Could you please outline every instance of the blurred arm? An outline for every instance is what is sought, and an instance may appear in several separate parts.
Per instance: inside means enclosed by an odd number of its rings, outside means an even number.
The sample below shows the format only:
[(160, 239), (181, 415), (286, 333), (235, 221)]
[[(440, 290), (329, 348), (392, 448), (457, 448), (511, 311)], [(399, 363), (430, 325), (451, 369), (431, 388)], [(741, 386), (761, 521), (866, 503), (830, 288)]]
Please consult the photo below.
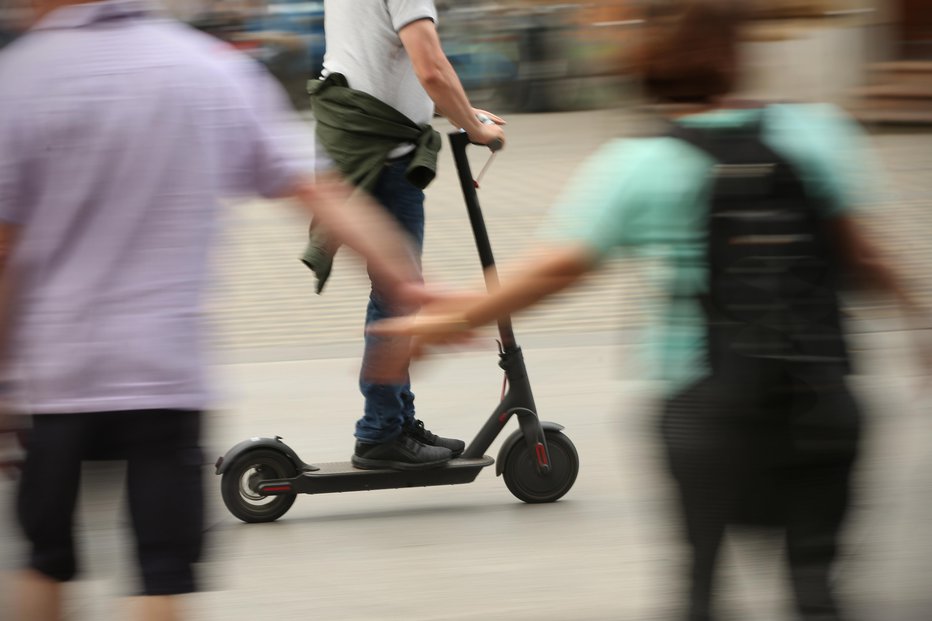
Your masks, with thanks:
[(439, 296), (427, 304), (418, 315), (388, 319), (373, 325), (370, 329), (371, 333), (386, 336), (415, 336), (412, 346), (414, 356), (420, 356), (428, 345), (456, 342), (473, 329), (526, 308), (571, 286), (596, 265), (596, 259), (591, 250), (581, 245), (573, 245), (549, 248), (545, 258), (528, 260), (523, 269), (516, 270), (516, 275), (505, 284), (486, 295), (471, 296), (457, 295)]
[(858, 216), (859, 209), (876, 207), (892, 199), (893, 191), (881, 165), (872, 154), (868, 138), (859, 125), (834, 106), (787, 106), (798, 115), (785, 130), (800, 140), (810, 167), (810, 189), (823, 200), (834, 238), (839, 241), (843, 261), (859, 284), (892, 297), (902, 310), (912, 327), (932, 328), (932, 317), (914, 296), (892, 259), (886, 256)]
[(307, 212), (316, 218), (334, 241), (344, 244), (365, 258), (380, 289), (388, 296), (413, 296), (413, 288), (401, 286), (419, 283), (416, 258), (408, 239), (383, 209), (376, 207), (362, 192), (356, 192), (335, 173), (327, 172), (329, 161), (319, 150), (309, 159), (301, 144), (314, 144), (314, 137), (305, 123), (289, 108), (284, 92), (265, 70), (257, 70), (254, 63), (235, 57), (240, 80), (228, 97), (239, 97), (238, 105), (227, 105), (221, 109), (232, 117), (221, 123), (221, 115), (210, 117), (218, 123), (216, 130), (223, 140), (224, 166), (222, 170), (222, 186), (227, 194), (233, 196), (256, 194), (268, 198), (296, 198)]
[(525, 261), (523, 267), (515, 270), (515, 277), (461, 312), (466, 327), (473, 328), (490, 323), (500, 318), (527, 308), (577, 283), (581, 278), (595, 267), (597, 260), (591, 249), (583, 245), (570, 245), (548, 248), (534, 254), (534, 258)]
[(889, 260), (885, 258), (862, 224), (854, 216), (843, 216), (831, 220), (837, 238), (841, 243), (842, 254), (847, 265), (859, 281), (867, 286), (890, 296), (897, 302), (912, 322), (918, 320), (926, 323), (916, 327), (925, 328), (932, 327), (932, 318), (913, 295), (900, 275)]
[(902, 311), (908, 328), (917, 331), (911, 338), (912, 347), (915, 351), (920, 365), (927, 377), (932, 376), (932, 339), (929, 334), (932, 329), (932, 312), (917, 300), (892, 264), (885, 259), (864, 228), (857, 220), (851, 217), (841, 217), (833, 221), (837, 234), (842, 243), (842, 250), (848, 265), (859, 280), (868, 286), (887, 294), (896, 300)]
[[(625, 243), (625, 230), (638, 228), (628, 213), (638, 206), (642, 212), (650, 206), (637, 189), (637, 181), (646, 177), (640, 156), (631, 153), (623, 143), (612, 142), (590, 157), (563, 193), (542, 231), (545, 241), (515, 269), (511, 269), (500, 288), (474, 302), (429, 304), (420, 316), (406, 324), (401, 320), (387, 326), (401, 334), (421, 334), (426, 342), (443, 342), (443, 336), (460, 333), (521, 310), (565, 289), (577, 282), (615, 248)], [(652, 161), (646, 161), (647, 170), (653, 170)]]
[(477, 142), (486, 143), (496, 138), (503, 139), (503, 133), (495, 126), (485, 126), (477, 119), (476, 114), (454, 69), (443, 51), (434, 21), (428, 19), (420, 19), (405, 26), (398, 32), (406, 51), (411, 59), (417, 77), (442, 114), (457, 126), (463, 129)]
[(405, 287), (419, 283), (417, 260), (410, 241), (385, 211), (377, 206), (363, 192), (354, 192), (354, 188), (341, 180), (335, 173), (318, 174), (314, 181), (304, 178), (297, 182), (291, 192), (308, 212), (318, 219), (330, 235), (356, 252), (366, 260), (374, 278), (387, 293), (399, 295), (410, 292)]

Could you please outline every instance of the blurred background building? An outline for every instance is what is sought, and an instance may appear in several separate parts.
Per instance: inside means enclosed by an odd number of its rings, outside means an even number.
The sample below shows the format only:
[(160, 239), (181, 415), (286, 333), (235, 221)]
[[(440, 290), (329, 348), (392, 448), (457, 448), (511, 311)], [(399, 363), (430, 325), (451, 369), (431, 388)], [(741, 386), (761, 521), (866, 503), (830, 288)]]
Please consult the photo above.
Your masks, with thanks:
[[(747, 32), (748, 57), (754, 65), (744, 89), (748, 95), (767, 98), (834, 101), (843, 104), (867, 122), (932, 124), (932, 0), (747, 0), (755, 17)], [(625, 77), (638, 41), (642, 0), (593, 0), (574, 2), (551, 0), (440, 0), (442, 38), (448, 54), (474, 100), (484, 107), (505, 112), (537, 112), (593, 108), (637, 100), (637, 90)], [(324, 50), (323, 2), (302, 0), (160, 0), (172, 14), (229, 41), (265, 64), (285, 85), (297, 107), (306, 107), (305, 81), (320, 71)], [(19, 0), (4, 0), (0, 13), (0, 47), (15, 36)]]

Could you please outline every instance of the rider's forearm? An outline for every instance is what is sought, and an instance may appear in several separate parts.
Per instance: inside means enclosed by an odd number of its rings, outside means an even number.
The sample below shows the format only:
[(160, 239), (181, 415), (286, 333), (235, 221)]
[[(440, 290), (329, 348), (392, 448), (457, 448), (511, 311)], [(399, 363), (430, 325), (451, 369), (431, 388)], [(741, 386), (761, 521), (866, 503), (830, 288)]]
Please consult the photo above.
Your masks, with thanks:
[(458, 127), (465, 129), (469, 133), (474, 133), (477, 129), (481, 129), (481, 125), (475, 114), (467, 95), (450, 62), (445, 58), (435, 59), (433, 69), (420, 78), (423, 86), (435, 104), (439, 113)]
[(433, 20), (419, 20), (408, 25), (398, 33), (411, 60), (414, 71), (420, 83), (439, 109), (449, 120), (469, 133), (481, 132), (482, 127), (475, 114), (463, 87), (452, 65), (444, 52)]

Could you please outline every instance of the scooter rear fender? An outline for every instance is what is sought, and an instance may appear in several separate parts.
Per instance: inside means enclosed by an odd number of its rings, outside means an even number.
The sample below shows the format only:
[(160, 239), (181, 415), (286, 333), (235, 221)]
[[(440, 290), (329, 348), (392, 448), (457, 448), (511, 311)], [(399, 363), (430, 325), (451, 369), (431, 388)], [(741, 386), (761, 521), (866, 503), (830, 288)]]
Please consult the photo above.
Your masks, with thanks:
[(265, 449), (276, 451), (288, 458), (299, 472), (316, 470), (317, 468), (304, 463), (293, 449), (282, 441), (282, 437), (269, 438), (253, 437), (234, 446), (224, 455), (218, 459), (215, 465), (217, 475), (222, 475), (242, 456), (254, 450)]

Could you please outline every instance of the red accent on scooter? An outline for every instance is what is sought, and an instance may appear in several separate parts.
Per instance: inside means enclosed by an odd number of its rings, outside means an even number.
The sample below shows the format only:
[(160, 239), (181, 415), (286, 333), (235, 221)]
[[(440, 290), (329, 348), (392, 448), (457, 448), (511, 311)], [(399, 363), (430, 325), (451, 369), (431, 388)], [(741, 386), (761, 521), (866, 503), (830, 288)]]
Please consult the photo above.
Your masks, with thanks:
[(541, 443), (537, 443), (536, 448), (536, 453), (539, 466), (544, 466), (548, 465), (547, 454), (544, 445)]
[(268, 493), (279, 492), (288, 492), (292, 490), (292, 487), (289, 485), (281, 485), (283, 486), (267, 487), (263, 488), (259, 491)]

